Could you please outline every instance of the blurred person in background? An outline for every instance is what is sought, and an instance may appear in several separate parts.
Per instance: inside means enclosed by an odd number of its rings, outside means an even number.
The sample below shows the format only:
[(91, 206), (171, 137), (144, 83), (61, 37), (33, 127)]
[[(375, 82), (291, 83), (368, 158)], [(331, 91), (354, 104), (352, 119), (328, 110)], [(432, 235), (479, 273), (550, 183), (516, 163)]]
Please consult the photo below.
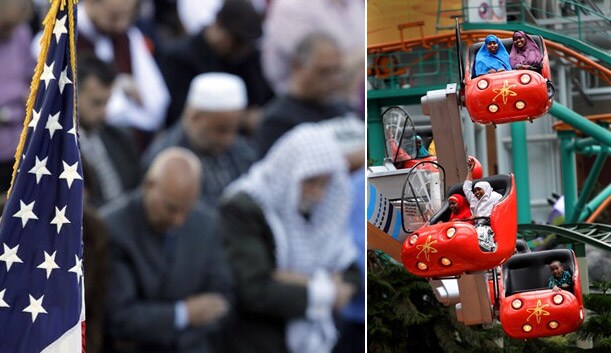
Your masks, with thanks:
[[(190, 35), (199, 33), (203, 27), (210, 25), (214, 22), (216, 14), (223, 4), (225, 0), (208, 0), (204, 1), (198, 0), (175, 0), (178, 16), (185, 32)], [(248, 0), (261, 15), (264, 15), (271, 1), (269, 0)]]
[(90, 166), (91, 176), (96, 182), (91, 184), (87, 178), (90, 203), (95, 206), (100, 206), (137, 187), (142, 176), (137, 149), (128, 131), (106, 124), (106, 109), (115, 78), (115, 72), (110, 65), (94, 57), (80, 57), (77, 67), (79, 82), (78, 86), (79, 132), (80, 149), (84, 161)]
[(150, 138), (162, 125), (170, 98), (166, 85), (145, 38), (140, 30), (134, 26), (138, 8), (139, 0), (84, 0), (78, 10), (78, 25), (79, 35), (77, 43), (78, 56), (89, 54), (113, 65), (119, 74), (107, 108), (107, 120), (109, 124), (130, 127), (141, 133), (137, 134), (139, 147), (144, 148)]
[[(260, 115), (260, 107), (272, 97), (273, 93), (263, 76), (260, 61), (260, 53), (255, 43), (261, 35), (261, 17), (248, 0), (233, 0), (222, 3), (213, 22), (193, 34), (169, 47), (160, 60), (160, 65), (169, 88), (172, 98), (165, 125), (169, 126), (180, 117), (188, 92), (189, 85), (192, 79), (199, 74), (209, 72), (225, 72), (238, 76), (245, 82), (248, 95), (248, 109), (240, 124), (240, 130), (248, 136), (255, 129)], [(211, 3), (206, 6), (215, 5)]]
[(25, 118), (25, 106), (29, 93), (30, 83), (36, 64), (30, 54), (30, 44), (32, 40), (32, 33), (28, 23), (32, 11), (31, 2), (24, 0), (0, 0), (0, 64), (0, 102), (0, 192), (6, 192), (10, 186), (15, 158), (15, 153), (23, 128), (23, 122)]
[(350, 114), (357, 114), (355, 110), (345, 100), (337, 99), (342, 86), (342, 55), (337, 42), (328, 34), (321, 32), (312, 32), (299, 43), (291, 60), (291, 70), (288, 91), (270, 102), (265, 108), (260, 126), (256, 132), (256, 140), (259, 156), (263, 157), (278, 138), (291, 129), (299, 124), (307, 122), (316, 122)]
[(231, 293), (231, 279), (226, 257), (216, 230), (217, 221), (214, 211), (198, 202), (198, 198), (202, 175), (202, 168), (198, 158), (191, 152), (183, 148), (170, 148), (157, 156), (148, 170), (141, 189), (131, 193), (105, 207), (101, 212), (109, 229), (111, 249), (111, 273), (107, 300), (108, 332), (113, 352), (151, 353), (156, 352), (197, 353), (216, 352), (211, 339), (230, 307)]
[(225, 194), (221, 209), (220, 234), (227, 248), (236, 287), (236, 318), (232, 329), (240, 338), (233, 341), (233, 352), (330, 353), (337, 340), (337, 333), (333, 318), (352, 298), (360, 284), (360, 275), (355, 261), (356, 251), (349, 233), (345, 229), (351, 203), (347, 164), (331, 133), (314, 124), (304, 124), (283, 136), (264, 159), (256, 163), (247, 174), (230, 186)]
[(350, 174), (350, 180), (352, 197), (351, 210), (345, 229), (346, 233), (350, 234), (357, 251), (357, 259), (356, 263), (360, 272), (361, 280), (361, 285), (349, 304), (336, 316), (336, 322), (339, 332), (338, 344), (333, 348), (333, 353), (348, 353), (365, 352), (365, 313), (365, 256), (366, 252), (365, 245), (365, 218), (366, 199), (365, 190), (366, 186), (365, 165), (365, 126), (363, 120), (352, 117), (339, 117), (318, 123), (322, 128), (330, 131), (347, 161)]
[(170, 129), (159, 135), (143, 156), (143, 166), (148, 166), (156, 155), (168, 147), (177, 146), (186, 148), (194, 152), (202, 162), (204, 175), (201, 188), (201, 200), (209, 205), (216, 207), (219, 198), (226, 186), (243, 174), (256, 159), (256, 154), (243, 137), (238, 134), (239, 125), (247, 107), (247, 98), (245, 85), (241, 78), (227, 73), (206, 73), (196, 76), (192, 81), (181, 120)]
[(296, 49), (306, 36), (314, 30), (328, 33), (338, 44), (338, 48), (342, 55), (342, 86), (341, 91), (345, 99), (358, 106), (362, 104), (364, 98), (365, 60), (365, 0), (323, 0), (311, 1), (304, 7), (302, 0), (273, 0), (269, 9), (264, 25), (264, 34), (262, 42), (262, 60), (264, 73), (277, 95), (286, 93), (290, 88), (291, 66)]

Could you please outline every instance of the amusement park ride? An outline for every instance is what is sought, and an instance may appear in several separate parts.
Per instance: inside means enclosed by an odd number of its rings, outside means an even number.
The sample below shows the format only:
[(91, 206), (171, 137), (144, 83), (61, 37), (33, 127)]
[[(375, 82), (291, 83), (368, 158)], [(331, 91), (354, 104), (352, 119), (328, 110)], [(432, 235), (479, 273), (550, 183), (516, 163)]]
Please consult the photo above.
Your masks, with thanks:
[[(466, 152), (454, 147), (463, 145), (460, 131), (438, 136), (434, 129), (441, 131), (439, 121), (459, 120), (459, 108), (464, 105), (473, 121), (484, 124), (499, 124), (534, 119), (547, 113), (551, 107), (555, 89), (551, 83), (547, 53), (542, 37), (533, 37), (544, 53), (541, 73), (530, 70), (515, 70), (472, 77), (473, 57), (482, 43), (475, 44), (468, 49), (466, 65), (462, 65), (460, 43), (460, 31), (457, 23), (456, 29), (462, 89), (456, 89), (452, 84), (440, 93), (430, 92), (422, 98), (423, 112), (430, 116), (438, 152), (440, 148), (439, 136), (454, 146), (452, 159), (438, 160), (434, 157), (418, 158), (418, 143), (414, 126), (408, 114), (399, 107), (388, 108), (382, 116), (385, 129), (387, 161), (382, 169), (370, 168), (369, 210), (370, 232), (389, 234), (402, 243), (400, 258), (406, 270), (415, 275), (428, 279), (438, 300), (445, 305), (455, 305), (457, 320), (467, 325), (489, 325), (498, 320), (507, 336), (518, 339), (526, 339), (559, 335), (577, 330), (584, 321), (584, 313), (579, 268), (573, 250), (556, 250), (531, 252), (520, 243), (516, 244), (517, 226), (516, 186), (513, 174), (505, 174), (482, 178), (481, 164), (474, 173), (474, 179), (486, 181), (503, 197), (492, 209), (490, 223), (498, 247), (492, 252), (483, 252), (479, 247), (477, 234), (473, 224), (465, 220), (450, 221), (449, 196), (463, 193), (462, 184), (465, 169)], [(545, 286), (550, 275), (549, 266), (552, 261), (560, 261), (572, 277), (574, 285), (570, 290), (553, 291)], [(454, 163), (451, 167), (462, 174), (445, 193), (445, 166)], [(511, 39), (502, 41), (510, 50)]]
[[(555, 89), (551, 81), (548, 56), (544, 41), (541, 36), (531, 36), (541, 49), (543, 56), (541, 72), (530, 70), (511, 70), (474, 77), (474, 61), (476, 54), (483, 43), (476, 43), (469, 47), (466, 65), (469, 69), (464, 78), (465, 88), (465, 105), (473, 121), (483, 124), (496, 124), (530, 120), (530, 121), (547, 113), (552, 105)], [(512, 38), (501, 39), (502, 45), (511, 50)]]

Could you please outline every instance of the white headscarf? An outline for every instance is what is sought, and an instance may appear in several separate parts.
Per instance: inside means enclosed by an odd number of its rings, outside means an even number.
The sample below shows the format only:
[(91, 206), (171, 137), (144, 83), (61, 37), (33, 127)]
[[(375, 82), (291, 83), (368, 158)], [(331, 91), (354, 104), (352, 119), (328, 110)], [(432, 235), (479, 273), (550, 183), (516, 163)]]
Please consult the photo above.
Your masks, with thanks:
[[(261, 208), (272, 231), (275, 242), (275, 253), (278, 269), (292, 271), (311, 276), (319, 271), (334, 272), (346, 269), (355, 259), (356, 251), (346, 227), (346, 223), (351, 204), (351, 194), (346, 162), (331, 134), (327, 129), (321, 129), (317, 124), (301, 124), (281, 137), (274, 145), (265, 158), (252, 166), (249, 172), (229, 187), (227, 193), (247, 192)], [(290, 346), (300, 346), (299, 352), (329, 352), (337, 339), (331, 315), (325, 319), (314, 321), (305, 318), (292, 321), (287, 328), (287, 341)], [(302, 182), (308, 178), (322, 175), (331, 175), (324, 197), (313, 207), (307, 221), (299, 211)]]
[(489, 217), (494, 206), (499, 202), (502, 197), (502, 195), (497, 192), (493, 191), (493, 189), (489, 182), (484, 181), (480, 181), (475, 184), (474, 188), (480, 188), (484, 190), (484, 194), (479, 200), (471, 193), (473, 200), (468, 196), (471, 211), (474, 217)]

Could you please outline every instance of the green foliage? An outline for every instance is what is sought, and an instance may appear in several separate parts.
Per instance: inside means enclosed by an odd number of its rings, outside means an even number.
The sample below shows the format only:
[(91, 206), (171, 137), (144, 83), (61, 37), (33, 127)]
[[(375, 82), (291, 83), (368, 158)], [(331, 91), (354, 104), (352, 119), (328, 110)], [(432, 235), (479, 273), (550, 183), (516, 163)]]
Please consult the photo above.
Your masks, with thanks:
[(590, 294), (583, 296), (584, 302), (584, 306), (588, 309), (595, 312), (600, 314), (605, 313), (611, 313), (611, 295), (599, 294)]
[[(468, 327), (456, 321), (454, 309), (446, 307), (437, 302), (427, 281), (412, 275), (383, 253), (370, 251), (368, 255), (368, 295), (367, 316), (368, 352), (375, 353), (413, 352), (442, 353), (573, 353), (580, 352), (594, 353), (611, 352), (611, 296), (602, 294), (584, 295), (584, 306), (591, 311), (581, 329), (572, 334), (525, 341), (512, 339), (505, 336), (500, 325), (494, 325), (490, 330), (477, 327)], [(590, 338), (594, 339), (594, 350), (582, 350), (575, 347), (575, 342), (577, 338), (582, 339)], [(498, 339), (504, 340), (502, 350), (494, 341)]]
[(377, 165), (378, 161), (379, 160), (370, 157), (370, 158), (367, 159), (367, 167), (369, 167)]
[(473, 352), (498, 353), (503, 352), (491, 339), (500, 336), (500, 331), (490, 331), (474, 330), (456, 322), (453, 310), (438, 303), (427, 281), (411, 274), (379, 252), (369, 251), (368, 256), (368, 305), (367, 309), (368, 321), (367, 329), (369, 346), (368, 351), (374, 353), (419, 352), (426, 348), (426, 353), (469, 353)]
[(611, 346), (610, 342), (611, 332), (611, 296), (603, 294), (590, 294), (584, 296), (584, 306), (592, 312), (587, 319), (578, 332), (579, 337), (583, 339), (591, 338), (595, 341), (600, 341), (598, 345), (602, 346), (606, 344)]
[(591, 287), (595, 289), (599, 289), (603, 294), (606, 294), (607, 292), (611, 287), (611, 281), (607, 281), (604, 274), (603, 275), (601, 281), (599, 281), (591, 283)]

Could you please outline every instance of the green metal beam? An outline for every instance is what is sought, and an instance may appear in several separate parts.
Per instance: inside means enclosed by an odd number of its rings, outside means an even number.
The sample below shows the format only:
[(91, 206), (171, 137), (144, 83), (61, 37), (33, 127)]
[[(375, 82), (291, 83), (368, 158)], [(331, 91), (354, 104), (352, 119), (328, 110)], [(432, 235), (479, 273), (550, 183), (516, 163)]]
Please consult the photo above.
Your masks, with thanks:
[(556, 102), (554, 102), (549, 112), (551, 114), (557, 118), (590, 136), (602, 144), (611, 147), (611, 133), (608, 129), (590, 121), (579, 114)]
[(598, 142), (594, 139), (590, 137), (586, 138), (582, 138), (578, 140), (574, 141), (573, 146), (576, 150), (582, 149), (582, 148), (596, 144), (598, 144)]
[[(608, 240), (609, 226), (606, 226), (598, 224), (569, 224), (560, 226), (537, 224), (519, 224), (517, 232), (524, 240), (530, 240), (545, 234), (552, 234), (569, 239), (575, 243), (588, 244), (611, 253), (611, 244), (609, 238)], [(586, 227), (591, 231), (587, 232), (579, 232), (575, 230), (581, 227)], [(583, 256), (586, 254), (577, 254), (576, 250), (576, 256)]]
[(577, 202), (572, 213), (570, 218), (566, 218), (566, 223), (574, 223), (579, 217), (583, 208), (587, 201), (590, 197), (592, 190), (601, 172), (607, 158), (606, 154), (599, 154), (596, 158), (594, 163), (590, 170), (582, 188)]
[(420, 86), (409, 88), (385, 89), (368, 90), (367, 95), (368, 102), (373, 99), (386, 99), (396, 97), (409, 97), (416, 96), (420, 97), (427, 94), (427, 92), (433, 90), (444, 89), (448, 85), (446, 84), (436, 85)]
[(579, 217), (580, 222), (584, 221), (595, 210), (608, 198), (611, 197), (611, 183), (600, 193), (596, 197), (586, 204)]
[(611, 154), (611, 150), (605, 146), (587, 146), (582, 148), (576, 149), (576, 152), (581, 154), (590, 156), (593, 155), (606, 155)]
[(531, 223), (531, 217), (530, 199), (529, 180), (528, 155), (526, 132), (526, 127), (524, 122), (511, 123), (513, 169), (515, 177), (517, 197), (518, 215), (518, 223)]
[(385, 147), (383, 125), (381, 119), (381, 107), (378, 100), (368, 100), (367, 109), (367, 139), (369, 142), (367, 145), (367, 154), (368, 160), (373, 160), (373, 165), (382, 165), (385, 157)]
[(565, 209), (565, 219), (570, 219), (572, 215), (577, 198), (576, 165), (575, 160), (575, 154), (572, 145), (572, 141), (575, 136), (575, 131), (559, 131), (558, 134), (560, 139), (561, 169)]
[(530, 34), (540, 35), (544, 38), (564, 45), (572, 48), (579, 52), (595, 57), (607, 65), (611, 64), (611, 55), (604, 50), (559, 32), (556, 32), (539, 27), (534, 26), (530, 24), (522, 22), (501, 23), (503, 24), (489, 23), (462, 23), (462, 30), (501, 30), (514, 31), (521, 30)]

